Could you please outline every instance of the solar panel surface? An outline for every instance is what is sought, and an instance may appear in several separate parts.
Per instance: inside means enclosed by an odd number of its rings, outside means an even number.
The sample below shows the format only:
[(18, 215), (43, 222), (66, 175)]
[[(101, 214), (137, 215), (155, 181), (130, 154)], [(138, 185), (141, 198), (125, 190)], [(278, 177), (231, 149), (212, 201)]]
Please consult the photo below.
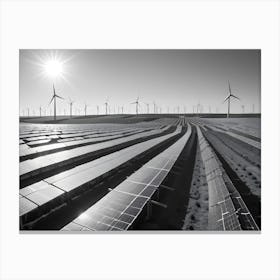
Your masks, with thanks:
[(69, 224), (65, 226), (62, 230), (82, 230), (85, 228), (89, 230), (126, 230), (131, 226), (133, 222), (141, 212), (165, 178), (177, 159), (187, 142), (191, 134), (191, 128), (188, 124), (188, 129), (186, 133), (170, 147), (155, 157), (130, 176), (104, 197)]
[[(178, 126), (174, 132), (166, 135), (142, 142), (102, 157), (88, 163), (80, 165), (76, 167), (61, 173), (45, 179), (44, 180), (21, 189), (20, 190), (20, 194), (32, 202), (39, 206), (52, 201), (52, 199), (78, 188), (86, 183), (90, 182), (125, 163), (158, 144), (172, 137), (181, 133), (181, 126)], [(25, 211), (24, 215), (29, 211)]]

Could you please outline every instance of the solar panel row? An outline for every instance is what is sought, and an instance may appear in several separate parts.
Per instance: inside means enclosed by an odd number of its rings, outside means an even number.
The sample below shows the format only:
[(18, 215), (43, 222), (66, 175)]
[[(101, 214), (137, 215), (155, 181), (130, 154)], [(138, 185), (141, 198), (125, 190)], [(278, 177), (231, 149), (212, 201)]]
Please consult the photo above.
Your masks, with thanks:
[(87, 183), (96, 179), (126, 163), (130, 160), (155, 146), (160, 143), (172, 137), (181, 133), (181, 127), (177, 127), (176, 131), (172, 133), (136, 144), (127, 148), (118, 151), (81, 165), (48, 178), (44, 180), (21, 189), (20, 192), (20, 217), (28, 213), (34, 209), (40, 206), (46, 207), (47, 203), (53, 202), (54, 199), (63, 197), (73, 190), (77, 191), (77, 189)]
[(197, 126), (197, 132), (201, 155), (205, 168), (206, 178), (208, 186), (209, 200), (209, 205), (208, 228), (211, 230), (241, 230), (241, 226), (238, 219), (235, 208), (232, 201), (231, 197), (223, 178), (223, 169), (216, 156), (201, 132), (199, 126)]
[(155, 157), (144, 165), (115, 188), (103, 198), (62, 229), (63, 230), (126, 230), (130, 227), (146, 205), (150, 202), (153, 195), (159, 188), (161, 184), (169, 172), (179, 156), (187, 142), (191, 134), (191, 128), (188, 124), (188, 129), (186, 133), (170, 147)]
[(211, 129), (218, 132), (225, 133), (235, 138), (240, 140), (241, 141), (258, 149), (261, 149), (261, 143), (258, 141), (256, 141), (247, 137), (241, 135), (228, 131), (223, 128), (220, 128), (216, 125), (208, 125)]
[[(79, 145), (93, 144), (95, 142), (101, 142), (113, 139), (119, 138), (125, 136), (129, 136), (137, 133), (147, 131), (145, 130), (132, 130), (123, 132), (108, 133), (100, 134), (94, 137), (93, 134), (91, 138), (87, 137), (86, 139), (83, 137), (67, 138), (66, 142), (65, 139), (59, 140), (55, 143), (50, 144), (46, 145), (41, 145), (41, 146), (22, 150), (20, 147), (20, 157), (32, 156), (36, 157), (36, 155), (40, 157), (40, 153), (45, 152), (50, 152), (48, 153), (54, 152), (59, 149), (66, 148), (70, 148)], [(29, 147), (31, 142), (27, 142)], [(41, 140), (39, 142), (43, 141), (45, 140)], [(38, 144), (38, 141), (35, 142)], [(50, 141), (49, 139), (48, 142)]]
[[(97, 144), (93, 144), (72, 149), (54, 153), (27, 160), (20, 163), (20, 175), (21, 179), (28, 178), (34, 174), (38, 174), (44, 170), (49, 170), (58, 166), (62, 166), (69, 161), (73, 162), (76, 159), (78, 159), (90, 153), (96, 152), (100, 150), (108, 148), (141, 138), (159, 134), (167, 130), (169, 128), (168, 126), (164, 128), (146, 132), (142, 132), (134, 135), (125, 136), (121, 138), (115, 139), (108, 142), (102, 142)], [(21, 150), (30, 149), (26, 144), (20, 146), (24, 146)]]

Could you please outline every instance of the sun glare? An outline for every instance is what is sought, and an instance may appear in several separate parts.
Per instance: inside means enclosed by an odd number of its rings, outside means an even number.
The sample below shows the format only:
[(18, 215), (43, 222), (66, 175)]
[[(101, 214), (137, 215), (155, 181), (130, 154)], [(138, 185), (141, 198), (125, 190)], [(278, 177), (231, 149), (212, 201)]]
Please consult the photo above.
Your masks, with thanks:
[(61, 75), (63, 71), (62, 67), (62, 63), (57, 60), (49, 60), (51, 61), (47, 61), (45, 65), (44, 64), (45, 70), (47, 75), (51, 77), (56, 77)]

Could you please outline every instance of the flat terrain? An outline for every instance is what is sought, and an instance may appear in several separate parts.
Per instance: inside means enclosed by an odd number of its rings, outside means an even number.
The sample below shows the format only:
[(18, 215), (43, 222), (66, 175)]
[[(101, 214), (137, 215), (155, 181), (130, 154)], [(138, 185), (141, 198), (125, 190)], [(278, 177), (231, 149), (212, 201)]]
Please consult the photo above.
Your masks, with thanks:
[(60, 115), (55, 122), (52, 117), (24, 117), (20, 119), (19, 144), (19, 165), (20, 175), (19, 182), (20, 230), (102, 231), (118, 230), (261, 230), (261, 136), (260, 117), (219, 118), (199, 117), (184, 115), (145, 114), (141, 115), (76, 116), (72, 118)]

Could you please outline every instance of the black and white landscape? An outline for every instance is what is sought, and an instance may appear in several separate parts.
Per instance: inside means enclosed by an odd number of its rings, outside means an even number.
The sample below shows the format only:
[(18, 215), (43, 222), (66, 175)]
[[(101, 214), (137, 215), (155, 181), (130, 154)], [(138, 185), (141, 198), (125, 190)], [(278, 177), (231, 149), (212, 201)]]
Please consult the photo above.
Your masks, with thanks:
[(19, 166), (20, 177), (19, 204), (20, 230), (100, 231), (159, 230), (237, 231), (248, 230), (259, 231), (261, 227), (261, 173), (260, 50), (20, 50), (20, 101)]

